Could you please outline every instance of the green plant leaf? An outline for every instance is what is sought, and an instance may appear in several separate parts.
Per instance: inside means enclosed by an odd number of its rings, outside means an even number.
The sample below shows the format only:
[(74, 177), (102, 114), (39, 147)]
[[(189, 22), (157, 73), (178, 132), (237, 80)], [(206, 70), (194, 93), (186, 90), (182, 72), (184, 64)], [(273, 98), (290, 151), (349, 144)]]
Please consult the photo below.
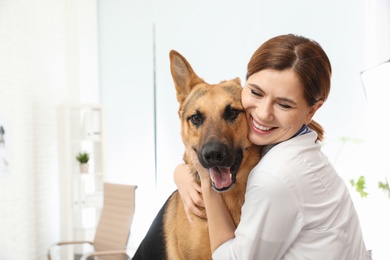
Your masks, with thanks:
[(87, 163), (89, 160), (89, 154), (86, 152), (80, 152), (76, 157), (77, 160), (81, 163)]
[(389, 184), (387, 179), (385, 182), (379, 182), (378, 184), (378, 188), (383, 190), (387, 195), (390, 199), (390, 189)]
[(359, 193), (362, 198), (365, 198), (369, 195), (368, 194), (365, 190), (366, 189), (365, 182), (365, 178), (364, 176), (360, 176), (357, 181), (356, 181), (352, 179), (350, 181), (351, 186), (355, 188), (355, 190)]
[(359, 144), (364, 143), (364, 140), (359, 138), (352, 138), (344, 136), (340, 137), (339, 140), (343, 143), (350, 143)]

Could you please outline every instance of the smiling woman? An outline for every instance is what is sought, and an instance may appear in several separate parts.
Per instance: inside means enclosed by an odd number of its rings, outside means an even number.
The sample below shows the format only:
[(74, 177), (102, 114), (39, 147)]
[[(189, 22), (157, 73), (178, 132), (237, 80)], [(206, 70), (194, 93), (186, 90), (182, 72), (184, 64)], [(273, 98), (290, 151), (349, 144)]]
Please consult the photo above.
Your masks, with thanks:
[(290, 34), (273, 37), (260, 46), (252, 56), (248, 64), (247, 81), (242, 91), (242, 103), (247, 115), (249, 139), (252, 143), (261, 147), (261, 160), (252, 170), (248, 179), (240, 223), (236, 226), (219, 194), (211, 188), (209, 171), (196, 159), (194, 148), (186, 144), (186, 150), (201, 179), (201, 194), (194, 196), (199, 190), (187, 185), (190, 169), (186, 164), (178, 164), (174, 176), (181, 196), (187, 200), (184, 204), (188, 212), (199, 196), (203, 198), (208, 221), (210, 244), (214, 259), (295, 259), (299, 258), (316, 259), (320, 256), (326, 259), (365, 260), (371, 259), (371, 254), (366, 248), (358, 216), (346, 185), (323, 153), (319, 135), (323, 134), (322, 129), (311, 129), (312, 118), (327, 99), (330, 91), (331, 65), (326, 53), (318, 43), (306, 37)]

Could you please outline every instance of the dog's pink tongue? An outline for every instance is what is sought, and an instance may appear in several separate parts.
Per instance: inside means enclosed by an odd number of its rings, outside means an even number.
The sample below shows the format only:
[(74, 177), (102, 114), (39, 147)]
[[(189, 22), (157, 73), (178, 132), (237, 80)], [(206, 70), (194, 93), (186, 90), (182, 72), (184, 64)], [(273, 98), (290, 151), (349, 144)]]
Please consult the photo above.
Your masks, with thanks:
[(228, 187), (232, 183), (230, 171), (230, 168), (222, 167), (214, 167), (209, 169), (209, 171), (212, 182), (213, 181), (216, 188), (221, 189), (225, 187)]

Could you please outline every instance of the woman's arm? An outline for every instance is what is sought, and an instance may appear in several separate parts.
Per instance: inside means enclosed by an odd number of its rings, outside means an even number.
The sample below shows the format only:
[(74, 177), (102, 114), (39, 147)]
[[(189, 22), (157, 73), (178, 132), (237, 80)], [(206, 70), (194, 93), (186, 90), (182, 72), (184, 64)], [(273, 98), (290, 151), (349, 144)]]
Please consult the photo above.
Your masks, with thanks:
[(206, 210), (207, 214), (210, 241), (211, 251), (214, 252), (220, 245), (234, 237), (234, 232), (236, 227), (230, 214), (220, 194), (213, 190), (211, 184), (208, 172), (206, 169), (201, 170), (206, 172), (205, 175), (207, 174), (207, 178), (201, 178), (202, 184), (202, 192)]
[(195, 181), (194, 177), (190, 173), (190, 169), (188, 165), (183, 163), (184, 164), (179, 164), (176, 168), (174, 172), (174, 181), (178, 189), (187, 217), (188, 221), (192, 224), (192, 214), (202, 218), (206, 219), (206, 212), (205, 210), (201, 192), (201, 188), (199, 184)]
[(236, 227), (226, 206), (220, 194), (212, 189), (211, 181), (208, 170), (202, 167), (198, 160), (196, 153), (191, 149), (187, 149), (187, 154), (188, 154), (200, 177), (201, 181), (201, 187), (204, 203), (206, 209), (208, 222), (209, 232), (211, 251), (214, 252), (220, 245), (234, 237), (234, 232)]

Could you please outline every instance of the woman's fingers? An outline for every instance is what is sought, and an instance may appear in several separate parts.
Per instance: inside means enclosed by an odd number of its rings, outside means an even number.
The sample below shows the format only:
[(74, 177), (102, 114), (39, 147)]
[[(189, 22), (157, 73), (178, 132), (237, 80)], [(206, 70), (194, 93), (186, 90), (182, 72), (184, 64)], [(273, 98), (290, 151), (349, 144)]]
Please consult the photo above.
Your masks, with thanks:
[(201, 196), (202, 189), (201, 191), (201, 187), (198, 182), (193, 182), (192, 184), (195, 190), (191, 193), (191, 197), (196, 206), (199, 207), (203, 208), (205, 207), (202, 195)]
[[(193, 222), (193, 215), (195, 215), (201, 218), (205, 219), (206, 217), (206, 213), (205, 208), (201, 206), (197, 206), (197, 205), (194, 200), (190, 199), (187, 198), (187, 199), (182, 198), (182, 200), (187, 218), (191, 225)], [(200, 204), (203, 204), (203, 200), (199, 200)]]
[(190, 223), (192, 223), (193, 219), (192, 218), (192, 214), (205, 219), (206, 213), (204, 208), (204, 204), (202, 196), (200, 192), (201, 188), (199, 184), (192, 180), (192, 182), (185, 186), (180, 189), (179, 190), (180, 195), (182, 200), (187, 217)]
[(174, 180), (177, 185), (178, 189), (188, 220), (191, 224), (193, 221), (193, 214), (199, 217), (204, 218), (206, 217), (206, 213), (204, 208), (204, 204), (201, 192), (201, 188), (200, 184), (195, 181), (194, 176), (190, 172), (190, 167), (186, 164), (179, 164), (176, 168), (174, 174)]

